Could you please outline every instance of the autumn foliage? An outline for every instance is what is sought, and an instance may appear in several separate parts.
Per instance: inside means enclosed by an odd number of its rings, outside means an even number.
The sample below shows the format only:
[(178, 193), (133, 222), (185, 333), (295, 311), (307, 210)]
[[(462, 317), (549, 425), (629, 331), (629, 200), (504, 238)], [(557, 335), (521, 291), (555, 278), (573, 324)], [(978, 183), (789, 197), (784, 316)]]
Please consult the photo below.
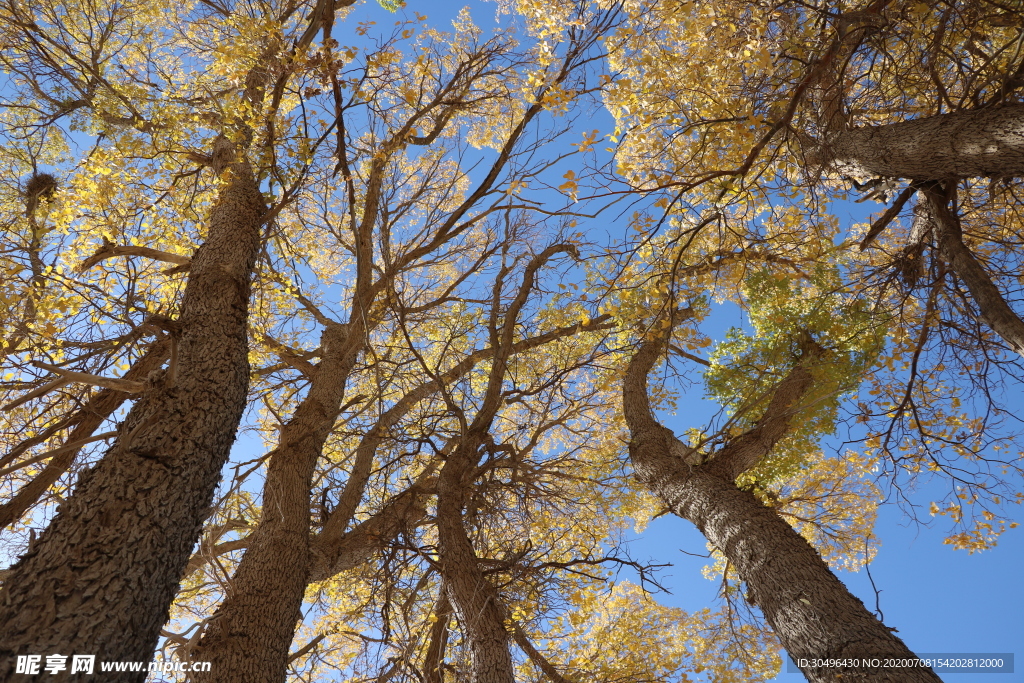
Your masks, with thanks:
[[(108, 660), (213, 662), (196, 680), (241, 681), (760, 681), (776, 675), (780, 650), (853, 656), (905, 648), (829, 571), (860, 568), (875, 555), (874, 512), (885, 499), (948, 520), (950, 544), (974, 552), (994, 546), (1023, 498), (1015, 396), (1024, 348), (1020, 177), (1024, 172), (1024, 15), (985, 1), (875, 0), (853, 8), (832, 3), (507, 1), (435, 21), (431, 6), (371, 7), (344, 1), (4, 2), (0, 2), (0, 208), (0, 515), (7, 568), (0, 576), (0, 679), (20, 653), (87, 652)], [(659, 603), (658, 567), (631, 557), (625, 538), (665, 512), (692, 520), (710, 541), (708, 575), (721, 582), (721, 602), (694, 614)], [(706, 424), (673, 412), (682, 395), (705, 397), (714, 415)], [(866, 674), (804, 670), (809, 680), (891, 680)], [(912, 495), (922, 481), (942, 481), (949, 495), (933, 502)], [(835, 629), (812, 638), (806, 624), (828, 621)], [(764, 568), (769, 555), (796, 580)], [(720, 333), (723, 312), (743, 324)], [(498, 29), (479, 27), (497, 11)]]

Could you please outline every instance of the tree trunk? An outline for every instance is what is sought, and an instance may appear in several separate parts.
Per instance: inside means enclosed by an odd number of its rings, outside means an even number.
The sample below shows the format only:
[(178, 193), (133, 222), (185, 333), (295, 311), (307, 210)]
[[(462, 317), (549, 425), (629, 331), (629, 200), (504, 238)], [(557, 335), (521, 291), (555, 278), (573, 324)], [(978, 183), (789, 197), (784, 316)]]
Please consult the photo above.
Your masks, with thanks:
[[(348, 530), (372, 467), (376, 450), (388, 431), (420, 401), (438, 391), (442, 385), (469, 372), (481, 360), (492, 356), (493, 348), (476, 351), (441, 376), (406, 393), (363, 438), (357, 450), (356, 463), (338, 507), (331, 515), (331, 526), (338, 532), (309, 537), (311, 484), (315, 467), (342, 401), (346, 379), (355, 359), (357, 349), (342, 332), (359, 328), (352, 326), (329, 328), (322, 340), (323, 358), (308, 393), (282, 432), (279, 448), (270, 456), (263, 497), (263, 514), (255, 531), (243, 542), (247, 550), (232, 579), (226, 596), (192, 659), (211, 662), (211, 671), (191, 675), (197, 681), (282, 681), (286, 679), (289, 651), (307, 585), (313, 581), (321, 581), (365, 563), (371, 555), (424, 515), (426, 492), (419, 482), (392, 499), (379, 513)], [(513, 352), (521, 352), (585, 329), (599, 329), (610, 326), (606, 315), (584, 324), (566, 326), (515, 344)]]
[(940, 253), (967, 287), (980, 312), (980, 316), (994, 332), (998, 335), (1018, 354), (1024, 355), (1024, 323), (1008, 304), (986, 271), (963, 242), (963, 236), (960, 220), (949, 207), (949, 196), (936, 184), (921, 189), (927, 200), (927, 210), (931, 219)]
[[(246, 330), (251, 277), (260, 241), (260, 226), (266, 208), (248, 163), (238, 159), (230, 143), (222, 137), (215, 146), (215, 156), (226, 160), (227, 182), (211, 212), (207, 240), (194, 257), (180, 312), (177, 363), (149, 386), (127, 416), (115, 442), (96, 466), (82, 475), (73, 495), (62, 505), (49, 527), (14, 567), (0, 594), (0, 680), (12, 679), (16, 654), (93, 654), (97, 661), (132, 661), (149, 662), (181, 576), (197, 540), (244, 409), (250, 374)], [(142, 682), (146, 672), (105, 674), (105, 681)], [(67, 670), (49, 680), (70, 680)]]
[(879, 126), (856, 128), (836, 133), (823, 147), (812, 151), (808, 160), (813, 165), (825, 163), (838, 173), (856, 178), (877, 177), (895, 177), (921, 180), (946, 179), (957, 177), (1012, 177), (1024, 174), (1024, 103), (939, 115), (920, 119)]
[(673, 513), (694, 523), (711, 543), (725, 554), (747, 586), (752, 601), (760, 608), (785, 649), (801, 669), (808, 681), (817, 683), (863, 681), (900, 683), (933, 682), (941, 680), (931, 670), (918, 668), (888, 669), (879, 666), (834, 668), (806, 664), (801, 660), (878, 658), (912, 659), (916, 656), (853, 595), (831, 571), (814, 548), (779, 516), (750, 493), (738, 489), (734, 483), (708, 472), (699, 471), (682, 482), (678, 477), (672, 484), (663, 486), (657, 493), (665, 501), (674, 500)]
[(434, 611), (435, 620), (431, 628), (429, 644), (424, 659), (424, 683), (444, 683), (444, 662), (449, 636), (449, 623), (452, 613), (451, 604), (447, 597), (447, 589), (442, 585), (440, 595)]
[[(476, 416), (463, 430), (459, 444), (447, 459), (438, 476), (436, 520), (440, 571), (452, 606), (461, 624), (471, 655), (472, 667), (470, 683), (515, 683), (509, 633), (505, 626), (504, 608), (497, 590), (482, 571), (464, 522), (464, 511), (482, 447), (496, 415), (504, 402), (502, 387), (505, 380), (508, 360), (515, 349), (513, 341), (518, 316), (528, 299), (535, 282), (536, 273), (550, 258), (559, 253), (568, 253), (578, 257), (575, 246), (554, 243), (533, 257), (525, 268), (521, 285), (502, 316), (500, 312), (501, 289), (509, 268), (503, 265), (495, 281), (489, 325), (490, 339), (494, 354), (486, 388)], [(463, 413), (460, 420), (465, 424)]]
[(307, 394), (281, 432), (280, 445), (270, 456), (264, 490), (261, 520), (249, 539), (248, 547), (231, 581), (223, 602), (210, 622), (194, 656), (194, 660), (211, 662), (210, 671), (192, 675), (193, 680), (225, 682), (234, 681), (280, 683), (286, 680), (289, 650), (299, 620), (310, 568), (310, 494), (315, 467), (341, 407), (347, 378), (356, 358), (359, 342), (352, 343), (347, 331), (353, 326), (331, 325), (324, 331), (321, 342), (322, 358)]
[(471, 683), (515, 683), (509, 633), (505, 628), (503, 610), (497, 591), (480, 569), (479, 561), (464, 526), (463, 513), (469, 475), (475, 468), (475, 450), (472, 443), (464, 443), (452, 454), (439, 475), (436, 519), (441, 572), (454, 610), (460, 622), (470, 649), (472, 662)]
[(663, 501), (673, 513), (694, 523), (711, 543), (724, 554), (746, 584), (750, 594), (790, 655), (812, 683), (867, 681), (882, 683), (921, 683), (941, 680), (929, 669), (852, 666), (840, 669), (814, 665), (814, 660), (874, 658), (913, 658), (914, 654), (835, 577), (812, 546), (772, 510), (735, 485), (735, 477), (770, 451), (796, 418), (802, 397), (810, 390), (813, 379), (803, 364), (821, 355), (822, 349), (808, 339), (803, 341), (804, 358), (778, 386), (763, 417), (750, 430), (730, 442), (704, 463), (652, 416), (647, 395), (647, 375), (665, 347), (665, 339), (645, 342), (631, 361), (624, 382), (624, 412), (631, 432), (630, 455), (637, 478)]

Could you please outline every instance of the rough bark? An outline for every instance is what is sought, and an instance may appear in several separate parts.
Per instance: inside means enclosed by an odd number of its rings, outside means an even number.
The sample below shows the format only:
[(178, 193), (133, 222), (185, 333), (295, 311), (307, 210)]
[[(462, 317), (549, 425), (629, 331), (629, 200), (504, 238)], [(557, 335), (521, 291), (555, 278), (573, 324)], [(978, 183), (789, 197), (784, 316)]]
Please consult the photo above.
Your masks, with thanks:
[[(712, 544), (724, 553), (747, 585), (751, 599), (761, 610), (791, 657), (800, 665), (802, 660), (873, 658), (913, 659), (915, 654), (862, 604), (830, 570), (814, 548), (773, 511), (748, 492), (740, 490), (733, 483), (706, 471), (698, 471), (684, 481), (677, 480), (657, 492), (664, 501), (674, 500), (673, 512), (695, 524)], [(886, 669), (879, 667), (850, 667), (840, 669), (805, 665), (800, 667), (808, 681), (816, 683), (862, 681), (901, 683), (932, 682), (941, 680), (929, 669)]]
[(211, 620), (194, 656), (197, 660), (211, 662), (210, 671), (192, 675), (198, 681), (237, 681), (279, 683), (286, 679), (289, 649), (299, 619), (310, 567), (309, 531), (310, 519), (310, 493), (315, 466), (340, 410), (348, 377), (361, 345), (358, 339), (352, 344), (347, 333), (351, 326), (333, 325), (325, 330), (321, 338), (322, 358), (307, 394), (283, 429), (279, 447), (270, 455), (263, 493), (263, 504), (260, 522), (248, 539), (248, 546), (220, 608)]
[(1024, 104), (1011, 104), (1005, 106), (937, 115), (921, 119), (879, 126), (855, 128), (834, 134), (827, 144), (809, 154), (808, 162), (813, 165), (826, 164), (838, 173), (856, 178), (875, 177), (890, 177), (920, 180), (935, 180), (959, 177), (1012, 177), (1024, 174)]
[(939, 185), (933, 184), (921, 189), (926, 199), (940, 253), (968, 288), (983, 320), (1018, 354), (1024, 355), (1024, 322), (1007, 303), (987, 272), (964, 243), (960, 220), (949, 207), (949, 198)]
[[(433, 492), (432, 473), (428, 472), (407, 488), (387, 502), (377, 513), (355, 525), (339, 538), (331, 541), (329, 551), (333, 562), (328, 566), (314, 562), (309, 577), (310, 583), (326, 580), (342, 572), (351, 570), (369, 561), (373, 555), (392, 544), (401, 532), (415, 529), (427, 512), (427, 499)], [(317, 536), (314, 549), (324, 547)]]
[[(29, 508), (33, 506), (55, 481), (69, 469), (81, 448), (69, 448), (53, 456), (39, 474), (26, 484), (7, 502), (0, 506), (0, 528), (5, 528), (18, 520)], [(88, 399), (80, 410), (73, 429), (66, 439), (66, 443), (70, 444), (87, 438), (130, 397), (127, 393), (110, 389), (104, 389)], [(168, 356), (169, 346), (168, 341), (160, 341), (150, 347), (142, 357), (131, 366), (122, 379), (130, 381), (142, 381), (153, 371), (159, 369)]]
[[(82, 475), (75, 490), (44, 533), (15, 566), (0, 595), (0, 680), (10, 679), (17, 654), (75, 653), (96, 655), (97, 660), (149, 661), (181, 576), (197, 539), (246, 403), (249, 375), (246, 327), (251, 276), (259, 245), (264, 203), (249, 164), (230, 151), (226, 182), (210, 215), (207, 240), (194, 257), (180, 310), (177, 372), (152, 381), (127, 416), (116, 441), (96, 466)], [(108, 681), (142, 682), (145, 672), (109, 674)], [(69, 680), (68, 672), (51, 676), (51, 680)]]
[(463, 513), (469, 486), (467, 479), (477, 462), (476, 443), (464, 442), (449, 459), (440, 473), (438, 484), (437, 523), (440, 566), (449, 597), (463, 629), (470, 648), (472, 660), (471, 683), (514, 683), (514, 670), (510, 649), (510, 636), (504, 625), (503, 607), (496, 590), (481, 570), (478, 558), (464, 526)]
[[(804, 358), (778, 387), (764, 415), (752, 429), (726, 445), (703, 464), (668, 429), (658, 423), (650, 409), (647, 391), (647, 376), (665, 347), (665, 339), (645, 342), (630, 363), (624, 382), (624, 411), (631, 434), (630, 455), (637, 478), (664, 502), (675, 514), (694, 523), (708, 540), (730, 560), (788, 653), (795, 661), (873, 657), (913, 658), (914, 654), (839, 581), (811, 545), (781, 518), (750, 493), (736, 488), (735, 477), (763, 457), (785, 434), (798, 412), (802, 398), (814, 383), (804, 364), (822, 352), (806, 340), (802, 343)], [(891, 683), (933, 682), (941, 680), (929, 669), (890, 669), (863, 667), (833, 669), (817, 666), (800, 666), (807, 679), (813, 683), (864, 681)]]

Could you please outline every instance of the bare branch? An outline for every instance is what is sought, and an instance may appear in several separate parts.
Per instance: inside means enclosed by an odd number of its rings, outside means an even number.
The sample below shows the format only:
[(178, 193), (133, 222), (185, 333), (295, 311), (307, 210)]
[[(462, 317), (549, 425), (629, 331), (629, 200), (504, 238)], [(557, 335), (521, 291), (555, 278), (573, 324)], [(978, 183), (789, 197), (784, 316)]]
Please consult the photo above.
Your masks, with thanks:
[(60, 375), (69, 382), (83, 383), (133, 394), (141, 393), (146, 387), (144, 382), (105, 377), (79, 372), (71, 371), (39, 361), (33, 361), (32, 365)]
[(107, 242), (91, 256), (84, 260), (78, 268), (79, 274), (105, 260), (119, 256), (139, 256), (175, 264), (178, 268), (171, 269), (175, 272), (184, 272), (191, 263), (191, 258), (147, 247), (131, 246), (118, 246)]

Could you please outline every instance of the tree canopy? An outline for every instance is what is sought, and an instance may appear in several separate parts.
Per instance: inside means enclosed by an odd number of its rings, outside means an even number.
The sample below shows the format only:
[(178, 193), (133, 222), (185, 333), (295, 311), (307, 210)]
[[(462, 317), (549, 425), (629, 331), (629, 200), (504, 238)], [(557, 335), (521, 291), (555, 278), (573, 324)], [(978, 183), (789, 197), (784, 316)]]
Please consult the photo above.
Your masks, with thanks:
[[(10, 675), (20, 654), (95, 654), (100, 661), (210, 662), (188, 675), (202, 681), (760, 681), (776, 675), (780, 649), (812, 660), (913, 654), (830, 570), (861, 567), (875, 555), (874, 512), (885, 501), (948, 519), (950, 545), (972, 552), (994, 547), (1023, 498), (1017, 403), (1023, 350), (1020, 175), (1024, 174), (1024, 11), (989, 0), (831, 2), (518, 0), (462, 10), (448, 27), (428, 18), (431, 7), (384, 5), (380, 22), (358, 22), (352, 0), (202, 0), (182, 3), (3, 0), (0, 4), (0, 168), (0, 445), (0, 518), (11, 567), (0, 575), (0, 673)], [(694, 614), (659, 604), (658, 567), (631, 558), (624, 536), (664, 513), (691, 520), (707, 538), (722, 600)], [(934, 672), (804, 666), (808, 681), (935, 681)], [(708, 425), (671, 414), (681, 393), (701, 394), (721, 408)], [(878, 208), (864, 223), (845, 224), (836, 208), (853, 199)], [(740, 309), (747, 324), (720, 336), (710, 333), (717, 312)], [(913, 490), (931, 479), (945, 483), (947, 497), (921, 501)], [(477, 14), (497, 11), (498, 29), (481, 30)]]

